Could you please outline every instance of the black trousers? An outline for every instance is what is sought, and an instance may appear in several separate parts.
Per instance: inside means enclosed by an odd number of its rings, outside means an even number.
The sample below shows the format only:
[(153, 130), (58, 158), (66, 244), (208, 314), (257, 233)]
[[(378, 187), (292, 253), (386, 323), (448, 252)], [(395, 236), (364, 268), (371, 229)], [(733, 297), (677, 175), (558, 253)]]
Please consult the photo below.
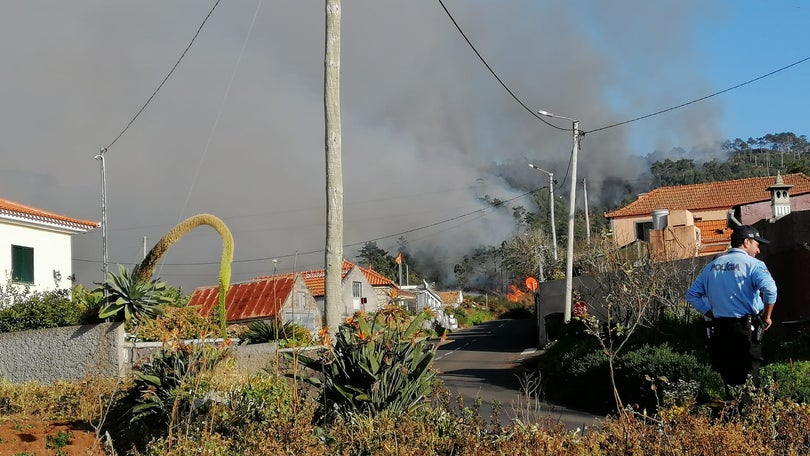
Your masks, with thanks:
[(749, 318), (715, 318), (712, 322), (712, 332), (709, 345), (710, 357), (713, 368), (719, 372), (726, 386), (735, 386), (744, 384), (748, 375), (752, 376), (756, 386), (759, 382), (759, 371), (762, 360), (762, 347), (761, 340), (754, 340), (755, 329), (761, 324), (756, 316)]

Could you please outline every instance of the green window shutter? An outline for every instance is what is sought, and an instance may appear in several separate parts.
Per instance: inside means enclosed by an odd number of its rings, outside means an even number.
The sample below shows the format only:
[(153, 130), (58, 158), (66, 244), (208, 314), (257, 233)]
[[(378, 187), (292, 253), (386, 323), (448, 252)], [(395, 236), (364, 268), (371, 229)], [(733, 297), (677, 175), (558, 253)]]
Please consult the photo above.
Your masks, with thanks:
[(12, 245), (12, 282), (29, 283), (34, 283), (34, 249), (30, 247), (27, 247)]

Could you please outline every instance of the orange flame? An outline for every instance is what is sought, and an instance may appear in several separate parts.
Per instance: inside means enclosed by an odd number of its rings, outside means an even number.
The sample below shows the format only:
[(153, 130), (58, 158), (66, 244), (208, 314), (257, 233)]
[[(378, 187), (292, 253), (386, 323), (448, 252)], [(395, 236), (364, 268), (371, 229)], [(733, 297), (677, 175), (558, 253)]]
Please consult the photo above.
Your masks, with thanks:
[(521, 290), (515, 285), (510, 285), (510, 291), (506, 295), (507, 299), (512, 302), (531, 302), (533, 298), (530, 294)]

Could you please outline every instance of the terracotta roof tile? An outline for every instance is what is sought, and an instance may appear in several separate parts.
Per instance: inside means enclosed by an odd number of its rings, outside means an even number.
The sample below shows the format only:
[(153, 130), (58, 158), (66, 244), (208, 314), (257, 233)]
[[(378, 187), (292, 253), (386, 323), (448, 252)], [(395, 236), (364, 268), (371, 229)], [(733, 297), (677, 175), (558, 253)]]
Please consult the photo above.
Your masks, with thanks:
[[(393, 281), (371, 269), (362, 268), (349, 261), (344, 260), (342, 266), (342, 275), (341, 279), (345, 278), (349, 271), (357, 266), (372, 286), (387, 286), (395, 288), (399, 288)], [(325, 269), (317, 269), (315, 270), (304, 271), (299, 273), (314, 297), (321, 297), (325, 296)], [(269, 275), (257, 277), (256, 279), (262, 279), (293, 276), (291, 272), (286, 274)]]
[(12, 201), (0, 198), (0, 216), (20, 217), (31, 221), (49, 223), (60, 225), (73, 229), (85, 231), (101, 226), (99, 222), (83, 220), (73, 218), (25, 205)]
[(726, 245), (729, 244), (732, 229), (727, 226), (727, 222), (724, 220), (708, 220), (704, 221), (695, 221), (694, 225), (701, 230), (701, 241), (704, 245), (709, 244), (722, 243)]
[(394, 281), (370, 268), (368, 269), (361, 267), (360, 268), (361, 271), (372, 286), (387, 286), (395, 288), (399, 288)]
[[(325, 269), (317, 269), (315, 270), (304, 271), (299, 273), (314, 297), (321, 297), (325, 296)], [(347, 260), (343, 260), (342, 269), (342, 274), (341, 279), (345, 278), (346, 274), (353, 268), (357, 266)], [(292, 277), (294, 273), (284, 273), (286, 274), (269, 275), (257, 277), (256, 280), (263, 279), (268, 279), (288, 277)]]
[[(233, 284), (229, 289), (226, 295), (226, 321), (233, 322), (275, 317), (294, 288), (295, 277), (291, 274), (286, 277), (259, 279), (249, 282)], [(200, 306), (199, 314), (207, 317), (218, 302), (218, 286), (196, 288), (189, 301), (189, 306)]]
[[(766, 189), (775, 183), (775, 176), (767, 176), (699, 184), (664, 187), (659, 187), (640, 197), (635, 201), (622, 208), (606, 213), (605, 216), (609, 218), (649, 215), (653, 210), (660, 209), (698, 211), (696, 210), (724, 209), (733, 207), (738, 205), (770, 200), (770, 194)], [(784, 175), (784, 183), (793, 186), (790, 191), (791, 195), (810, 193), (810, 178), (801, 173)]]

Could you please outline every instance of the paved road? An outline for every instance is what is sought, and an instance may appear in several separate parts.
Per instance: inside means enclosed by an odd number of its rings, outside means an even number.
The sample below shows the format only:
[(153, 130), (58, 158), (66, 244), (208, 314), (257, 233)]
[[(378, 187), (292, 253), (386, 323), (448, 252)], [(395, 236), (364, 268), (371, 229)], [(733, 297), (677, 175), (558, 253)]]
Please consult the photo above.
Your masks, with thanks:
[(434, 366), (455, 398), (460, 393), (464, 399), (464, 404), (471, 407), (478, 396), (483, 402), (481, 410), (482, 417), (489, 419), (491, 415), (491, 403), (496, 400), (501, 403), (500, 421), (505, 424), (517, 417), (524, 422), (531, 422), (546, 417), (561, 421), (570, 429), (589, 427), (597, 423), (599, 418), (592, 415), (537, 401), (526, 394), (526, 374), (519, 377), (517, 369), (521, 361), (536, 355), (536, 351), (533, 347), (533, 321), (529, 319), (517, 320), (496, 320), (473, 327), (453, 332), (438, 349)]

